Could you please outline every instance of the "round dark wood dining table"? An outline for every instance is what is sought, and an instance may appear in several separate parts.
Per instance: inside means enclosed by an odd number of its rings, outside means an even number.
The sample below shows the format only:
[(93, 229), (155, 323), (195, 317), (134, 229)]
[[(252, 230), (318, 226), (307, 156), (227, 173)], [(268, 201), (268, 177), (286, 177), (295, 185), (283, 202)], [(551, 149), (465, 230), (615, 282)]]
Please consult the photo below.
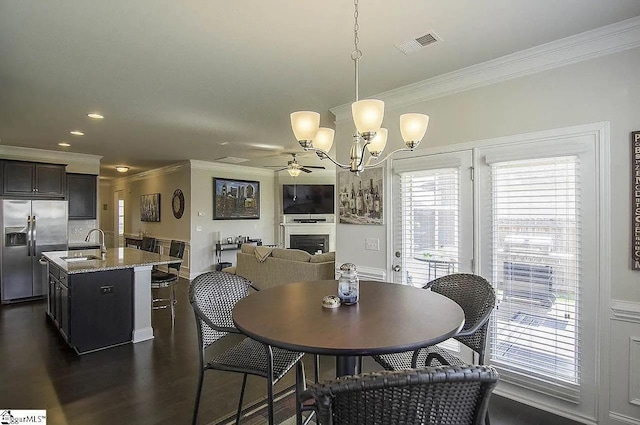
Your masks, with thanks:
[(366, 281), (360, 281), (360, 299), (357, 304), (330, 309), (322, 306), (323, 296), (337, 294), (337, 280), (291, 283), (259, 291), (239, 300), (233, 310), (233, 321), (240, 331), (252, 338), (266, 344), (294, 351), (336, 356), (336, 376), (351, 375), (357, 373), (356, 356), (394, 353), (413, 350), (439, 343), (457, 334), (464, 324), (464, 314), (462, 308), (455, 302), (443, 296), (424, 289), (389, 283)]

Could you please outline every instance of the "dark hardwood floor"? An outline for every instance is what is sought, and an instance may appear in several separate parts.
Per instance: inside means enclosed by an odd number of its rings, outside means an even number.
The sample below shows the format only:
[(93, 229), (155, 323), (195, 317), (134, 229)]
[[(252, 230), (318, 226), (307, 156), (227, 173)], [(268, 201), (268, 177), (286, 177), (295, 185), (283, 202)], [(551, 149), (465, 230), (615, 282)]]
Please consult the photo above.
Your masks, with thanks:
[[(14, 408), (47, 409), (48, 424), (185, 424), (190, 423), (197, 380), (198, 356), (193, 313), (187, 299), (188, 281), (181, 279), (178, 289), (178, 299), (175, 329), (171, 327), (168, 310), (153, 311), (154, 340), (136, 344), (130, 344), (82, 356), (78, 356), (68, 348), (52, 325), (46, 321), (45, 302), (33, 302), (0, 307), (0, 408)], [(205, 378), (199, 423), (207, 424), (233, 411), (237, 403), (241, 381), (241, 374), (210, 372)], [(574, 422), (531, 408), (498, 396), (493, 396), (490, 411), (493, 425), (572, 425)], [(264, 379), (249, 377), (245, 405), (264, 397), (266, 392)], [(334, 375), (332, 358), (322, 358), (322, 374), (326, 379)], [(293, 384), (293, 372), (277, 385), (276, 392)], [(377, 370), (377, 364), (366, 358), (364, 370)], [(309, 360), (308, 377), (312, 378)]]

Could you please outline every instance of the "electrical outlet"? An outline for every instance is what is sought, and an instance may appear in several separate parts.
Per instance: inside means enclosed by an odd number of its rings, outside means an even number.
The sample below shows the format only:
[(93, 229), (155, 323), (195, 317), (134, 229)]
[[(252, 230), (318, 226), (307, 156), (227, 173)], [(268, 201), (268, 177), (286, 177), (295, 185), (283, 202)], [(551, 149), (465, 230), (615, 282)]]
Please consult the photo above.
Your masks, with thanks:
[(379, 251), (379, 239), (377, 238), (365, 238), (365, 248), (366, 250)]

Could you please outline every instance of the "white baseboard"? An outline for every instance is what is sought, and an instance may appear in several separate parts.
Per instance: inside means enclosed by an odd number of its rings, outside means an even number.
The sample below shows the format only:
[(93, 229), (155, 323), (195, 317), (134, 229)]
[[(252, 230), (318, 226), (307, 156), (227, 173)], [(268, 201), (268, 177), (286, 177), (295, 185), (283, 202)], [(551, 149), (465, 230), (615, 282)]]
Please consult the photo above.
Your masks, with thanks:
[(609, 419), (611, 420), (610, 424), (613, 425), (640, 425), (640, 419), (628, 416), (618, 413), (609, 411)]
[(152, 327), (147, 327), (149, 328), (145, 328), (134, 330), (132, 336), (132, 342), (134, 343), (138, 343), (143, 341), (150, 340), (154, 338), (153, 329)]
[[(370, 280), (375, 281), (386, 282), (386, 276), (387, 274), (385, 269), (379, 268), (368, 267), (364, 266), (356, 265), (357, 275), (360, 280)], [(337, 280), (340, 276), (340, 265), (336, 263), (335, 273), (335, 277)]]

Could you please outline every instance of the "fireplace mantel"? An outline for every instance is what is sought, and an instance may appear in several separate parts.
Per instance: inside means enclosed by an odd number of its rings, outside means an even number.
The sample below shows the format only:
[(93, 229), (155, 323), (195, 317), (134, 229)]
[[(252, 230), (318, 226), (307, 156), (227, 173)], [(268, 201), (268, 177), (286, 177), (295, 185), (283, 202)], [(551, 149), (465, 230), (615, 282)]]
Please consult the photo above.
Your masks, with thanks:
[[(329, 235), (329, 251), (335, 251), (335, 232), (336, 230), (335, 215), (315, 215), (303, 214), (301, 215), (283, 215), (280, 224), (282, 231), (280, 232), (281, 236), (280, 245), (286, 248), (290, 248), (290, 235)], [(318, 220), (315, 222), (300, 222), (299, 220), (309, 221)]]

